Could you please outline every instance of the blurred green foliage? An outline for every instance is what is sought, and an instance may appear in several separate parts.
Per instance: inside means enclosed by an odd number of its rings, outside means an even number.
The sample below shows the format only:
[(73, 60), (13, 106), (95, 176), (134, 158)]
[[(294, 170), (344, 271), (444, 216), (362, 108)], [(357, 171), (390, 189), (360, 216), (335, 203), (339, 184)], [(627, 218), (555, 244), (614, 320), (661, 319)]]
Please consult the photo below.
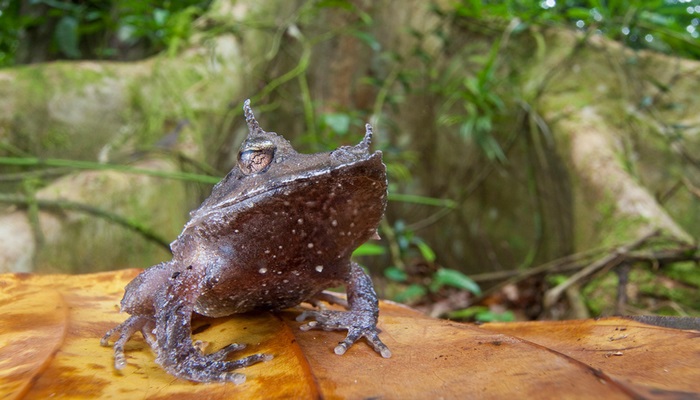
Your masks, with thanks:
[(462, 17), (477, 18), (493, 16), (509, 19), (518, 18), (525, 24), (565, 24), (581, 30), (591, 30), (623, 43), (633, 49), (649, 49), (696, 59), (700, 58), (700, 0), (542, 0), (538, 1), (520, 0), (462, 0), (454, 9), (455, 14)]
[[(15, 0), (0, 0), (0, 67), (7, 67), (23, 61), (16, 58), (22, 41), (51, 41), (41, 58), (46, 60), (63, 59), (126, 59), (125, 51), (138, 46), (137, 57), (151, 55), (161, 51), (176, 52), (191, 33), (192, 21), (206, 10), (212, 0), (171, 0), (141, 1), (137, 0), (109, 1), (31, 0), (22, 2)], [(43, 31), (32, 37), (31, 32)]]
[(19, 12), (20, 6), (19, 1), (5, 0), (0, 0), (0, 67), (9, 66), (14, 65), (15, 55), (17, 49), (19, 38), (19, 33), (25, 23), (19, 16)]
[(508, 310), (501, 312), (496, 312), (491, 310), (485, 306), (474, 306), (463, 309), (454, 311), (447, 314), (447, 319), (476, 321), (485, 323), (488, 322), (508, 322), (515, 321), (515, 316), (513, 312)]

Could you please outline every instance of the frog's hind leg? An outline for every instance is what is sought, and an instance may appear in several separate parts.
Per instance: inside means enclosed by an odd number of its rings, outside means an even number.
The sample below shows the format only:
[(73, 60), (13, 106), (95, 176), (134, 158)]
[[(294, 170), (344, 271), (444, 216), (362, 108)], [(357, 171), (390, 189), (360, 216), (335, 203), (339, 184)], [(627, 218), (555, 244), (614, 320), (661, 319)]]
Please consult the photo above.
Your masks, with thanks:
[(131, 316), (124, 322), (107, 332), (100, 341), (100, 345), (107, 347), (111, 338), (118, 336), (113, 346), (114, 352), (114, 365), (117, 370), (124, 369), (127, 364), (124, 349), (125, 345), (136, 332), (141, 331), (148, 343), (150, 332), (153, 328), (154, 322), (152, 318), (141, 316)]
[(191, 318), (200, 288), (203, 273), (194, 267), (190, 267), (180, 272), (173, 274), (168, 283), (156, 297), (156, 316), (154, 349), (157, 355), (156, 360), (166, 371), (178, 377), (200, 382), (229, 381), (242, 384), (245, 380), (245, 375), (231, 371), (270, 359), (270, 355), (256, 354), (238, 360), (226, 361), (225, 359), (230, 353), (243, 349), (245, 345), (233, 344), (212, 354), (205, 355), (193, 345), (191, 334)]
[(299, 315), (296, 321), (304, 321), (308, 316), (316, 319), (300, 327), (305, 331), (312, 329), (337, 330), (348, 330), (347, 337), (335, 347), (334, 352), (339, 355), (343, 354), (358, 340), (363, 336), (378, 354), (385, 358), (391, 357), (391, 352), (388, 348), (379, 338), (376, 325), (378, 320), (378, 300), (370, 279), (357, 263), (352, 262), (349, 278), (347, 284), (348, 311), (333, 311), (329, 310), (313, 311), (306, 311)]

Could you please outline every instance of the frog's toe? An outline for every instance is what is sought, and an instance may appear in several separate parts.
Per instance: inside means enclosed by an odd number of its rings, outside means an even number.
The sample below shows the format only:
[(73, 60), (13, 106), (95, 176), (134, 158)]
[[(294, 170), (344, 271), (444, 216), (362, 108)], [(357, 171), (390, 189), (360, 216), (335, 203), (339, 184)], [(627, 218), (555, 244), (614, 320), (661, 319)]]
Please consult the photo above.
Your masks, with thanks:
[(220, 351), (209, 355), (193, 354), (181, 363), (172, 364), (167, 362), (164, 365), (168, 371), (179, 377), (194, 381), (203, 382), (232, 382), (238, 384), (244, 383), (246, 379), (244, 374), (232, 371), (264, 361), (272, 359), (272, 355), (262, 354), (256, 354), (236, 360), (230, 361), (222, 361), (220, 358), (223, 353), (227, 354), (240, 345), (235, 345), (230, 350), (229, 346), (221, 350), (229, 350), (228, 352), (224, 352)]
[(378, 331), (376, 327), (376, 320), (373, 314), (362, 311), (324, 311), (305, 311), (297, 317), (297, 321), (301, 322), (308, 318), (316, 319), (300, 326), (300, 330), (307, 331), (312, 329), (337, 330), (347, 329), (348, 333), (345, 339), (334, 348), (334, 352), (339, 355), (345, 354), (350, 347), (361, 338), (364, 337), (377, 353), (386, 358), (391, 357), (391, 352), (385, 344), (378, 338)]
[(314, 320), (300, 326), (300, 330), (307, 331), (312, 329), (335, 330), (348, 329), (354, 324), (352, 323), (355, 312), (346, 311), (340, 311), (323, 310), (319, 311), (303, 311), (296, 319), (299, 323), (309, 318), (313, 318)]
[(334, 349), (335, 354), (342, 355), (358, 340), (363, 336), (378, 354), (379, 353), (383, 358), (390, 358), (392, 354), (386, 345), (380, 340), (376, 329), (350, 329), (346, 338), (337, 345)]
[(206, 356), (213, 360), (220, 361), (225, 360), (229, 354), (245, 349), (247, 345), (243, 344), (232, 343), (216, 352)]
[[(114, 343), (113, 347), (114, 351), (114, 367), (119, 370), (124, 369), (127, 363), (124, 348), (126, 344), (133, 335), (140, 330), (143, 332), (147, 331), (149, 326), (152, 326), (152, 320), (148, 318), (140, 316), (131, 316), (121, 324), (107, 332), (100, 341), (101, 345), (106, 347), (109, 346), (109, 340), (116, 336), (117, 338)], [(145, 332), (143, 336), (147, 336)]]
[(246, 379), (245, 375), (241, 373), (229, 372), (224, 372), (221, 377), (221, 381), (227, 382), (231, 382), (235, 384), (241, 384), (245, 383)]

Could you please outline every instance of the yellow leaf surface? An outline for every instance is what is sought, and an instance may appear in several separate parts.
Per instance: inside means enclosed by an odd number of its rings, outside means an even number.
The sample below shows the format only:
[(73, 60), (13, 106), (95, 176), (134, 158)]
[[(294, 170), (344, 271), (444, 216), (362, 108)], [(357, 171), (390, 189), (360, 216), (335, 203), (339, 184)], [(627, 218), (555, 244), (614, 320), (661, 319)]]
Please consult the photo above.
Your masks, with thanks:
[(193, 325), (196, 338), (210, 343), (206, 351), (213, 351), (233, 342), (249, 345), (239, 356), (262, 352), (274, 355), (275, 359), (240, 370), (248, 376), (245, 384), (198, 384), (174, 378), (159, 367), (139, 334), (126, 346), (128, 365), (121, 373), (113, 369), (112, 349), (99, 346), (99, 339), (109, 329), (127, 318), (117, 310), (125, 285), (140, 271), (127, 270), (79, 276), (10, 274), (0, 275), (0, 398), (135, 398), (139, 399), (190, 398), (222, 399), (227, 398), (438, 398), (632, 398), (640, 396), (658, 398), (698, 396), (700, 386), (700, 333), (651, 326), (623, 319), (591, 321), (535, 322), (475, 326), (428, 318), (408, 308), (389, 302), (381, 302), (380, 335), (393, 352), (392, 359), (382, 359), (369, 346), (359, 342), (343, 356), (334, 355), (333, 348), (344, 336), (344, 332), (300, 331), (296, 309), (280, 313), (246, 314), (228, 318), (198, 319)]

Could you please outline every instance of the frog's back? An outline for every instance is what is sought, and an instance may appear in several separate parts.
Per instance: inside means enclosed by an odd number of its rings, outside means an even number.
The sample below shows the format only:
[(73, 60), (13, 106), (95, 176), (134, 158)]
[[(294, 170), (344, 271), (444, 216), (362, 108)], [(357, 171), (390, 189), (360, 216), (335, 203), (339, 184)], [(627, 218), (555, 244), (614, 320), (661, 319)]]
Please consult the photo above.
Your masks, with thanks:
[(206, 254), (216, 254), (217, 260), (210, 260), (203, 292), (198, 301), (197, 312), (211, 316), (220, 316), (257, 309), (279, 309), (298, 304), (324, 289), (343, 284), (349, 272), (351, 252), (375, 234), (386, 205), (386, 172), (381, 160), (381, 153), (376, 153), (366, 161), (331, 169), (323, 173), (294, 181), (293, 185), (277, 188), (269, 195), (249, 199), (249, 204), (237, 204), (237, 211), (226, 214), (231, 233), (205, 242)]

